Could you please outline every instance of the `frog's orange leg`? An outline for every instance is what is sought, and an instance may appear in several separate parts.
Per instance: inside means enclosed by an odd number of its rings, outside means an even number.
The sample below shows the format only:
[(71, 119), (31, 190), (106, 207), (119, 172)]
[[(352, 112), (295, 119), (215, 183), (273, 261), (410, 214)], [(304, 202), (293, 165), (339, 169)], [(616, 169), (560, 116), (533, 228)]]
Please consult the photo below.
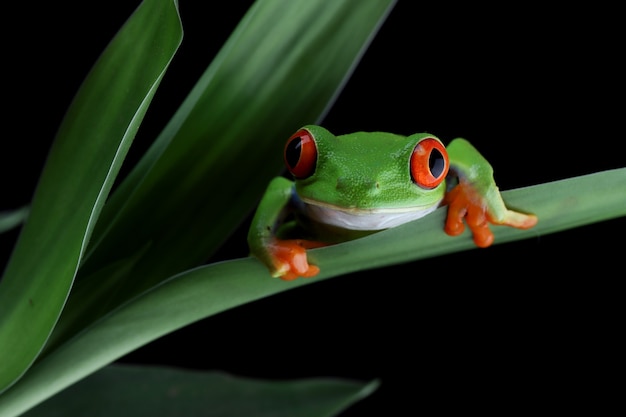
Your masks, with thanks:
[(531, 214), (520, 213), (506, 208), (496, 188), (497, 197), (491, 196), (491, 199), (496, 202), (491, 205), (487, 203), (487, 198), (478, 193), (470, 184), (462, 180), (455, 187), (446, 194), (444, 201), (448, 206), (448, 213), (444, 229), (447, 234), (454, 236), (461, 234), (464, 229), (463, 218), (473, 234), (474, 243), (480, 247), (488, 247), (494, 242), (494, 236), (488, 224), (505, 225), (521, 229), (527, 229), (533, 227), (537, 222), (537, 217)]
[(273, 239), (266, 244), (266, 249), (272, 261), (273, 267), (273, 275), (287, 281), (293, 280), (299, 277), (313, 277), (319, 273), (319, 267), (309, 264), (307, 258), (306, 249), (310, 249), (325, 246), (326, 244), (321, 242), (299, 239), (290, 239), (286, 240), (280, 239)]

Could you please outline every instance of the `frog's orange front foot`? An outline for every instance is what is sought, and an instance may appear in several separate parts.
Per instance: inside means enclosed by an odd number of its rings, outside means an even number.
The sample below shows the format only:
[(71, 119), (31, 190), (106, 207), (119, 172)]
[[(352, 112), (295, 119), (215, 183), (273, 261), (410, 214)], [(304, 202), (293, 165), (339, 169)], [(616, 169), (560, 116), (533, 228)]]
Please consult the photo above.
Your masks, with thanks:
[(520, 213), (506, 208), (498, 195), (495, 204), (491, 212), (486, 198), (481, 195), (469, 184), (461, 182), (446, 194), (444, 203), (448, 205), (448, 213), (444, 230), (448, 235), (455, 236), (461, 234), (464, 230), (463, 218), (473, 234), (473, 240), (478, 247), (488, 247), (494, 242), (494, 236), (489, 227), (489, 223), (497, 225), (505, 225), (521, 229), (527, 229), (532, 227), (539, 221), (535, 215)]
[(307, 258), (306, 249), (310, 249), (326, 245), (324, 243), (300, 239), (286, 240), (278, 239), (274, 239), (267, 244), (266, 248), (272, 259), (273, 266), (272, 271), (272, 275), (288, 281), (294, 280), (299, 277), (313, 277), (319, 273), (319, 267), (309, 264)]

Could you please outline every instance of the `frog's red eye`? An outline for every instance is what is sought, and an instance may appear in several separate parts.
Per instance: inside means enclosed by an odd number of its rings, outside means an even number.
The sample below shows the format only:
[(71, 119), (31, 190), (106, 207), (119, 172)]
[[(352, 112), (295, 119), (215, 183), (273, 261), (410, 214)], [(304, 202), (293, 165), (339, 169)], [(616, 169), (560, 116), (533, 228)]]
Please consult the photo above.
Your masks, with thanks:
[(424, 188), (433, 188), (442, 183), (448, 173), (449, 163), (447, 152), (441, 141), (429, 137), (422, 140), (416, 145), (411, 156), (410, 165), (410, 171), (412, 179), (416, 184)]
[(312, 175), (315, 171), (317, 160), (317, 148), (314, 140), (311, 134), (306, 129), (301, 129), (288, 139), (284, 149), (284, 160), (287, 167), (293, 176), (299, 179), (303, 179)]

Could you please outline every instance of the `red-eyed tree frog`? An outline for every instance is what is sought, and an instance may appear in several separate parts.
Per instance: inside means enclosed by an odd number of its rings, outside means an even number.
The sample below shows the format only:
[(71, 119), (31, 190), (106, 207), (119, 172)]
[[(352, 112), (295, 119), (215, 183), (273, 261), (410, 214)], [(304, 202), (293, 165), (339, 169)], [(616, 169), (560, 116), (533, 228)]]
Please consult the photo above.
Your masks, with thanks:
[(424, 216), (445, 204), (448, 208), (444, 231), (453, 236), (464, 232), (464, 220), (472, 232), (475, 244), (480, 247), (489, 247), (495, 239), (488, 223), (524, 229), (533, 227), (537, 222), (536, 216), (507, 209), (493, 178), (493, 168), (469, 142), (461, 138), (454, 139), (446, 148), (440, 139), (428, 133), (420, 133), (407, 136), (381, 132), (359, 132), (337, 136), (320, 126), (308, 125), (301, 128), (287, 140), (284, 149), (284, 162), (294, 181), (279, 176), (271, 181), (257, 208), (248, 233), (248, 242), (251, 253), (267, 266), (272, 276), (288, 280), (317, 275), (319, 267), (308, 263), (306, 249), (338, 243), (397, 226)]

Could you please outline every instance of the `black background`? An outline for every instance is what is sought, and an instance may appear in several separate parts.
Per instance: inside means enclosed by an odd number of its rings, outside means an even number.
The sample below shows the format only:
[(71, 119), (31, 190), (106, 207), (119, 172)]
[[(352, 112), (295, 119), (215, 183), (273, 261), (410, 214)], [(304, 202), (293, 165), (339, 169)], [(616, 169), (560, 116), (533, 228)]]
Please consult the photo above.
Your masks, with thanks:
[[(122, 362), (164, 364), (196, 369), (218, 369), (246, 376), (273, 378), (334, 376), (364, 379), (380, 378), (382, 386), (375, 394), (350, 408), (342, 416), (401, 415), (434, 409), (440, 411), (591, 410), (595, 413), (617, 401), (617, 386), (610, 378), (623, 375), (623, 290), (623, 239), (626, 223), (622, 218), (531, 239), (328, 280), (261, 300), (188, 326), (126, 356)], [(566, 10), (526, 4), (479, 8), (442, 3), (422, 5), (400, 0), (322, 124), (337, 134), (361, 130), (378, 130), (404, 134), (427, 131), (447, 141), (460, 135), (470, 140), (493, 165), (497, 182), (503, 190), (626, 166), (623, 150), (623, 73), (623, 29), (617, 9), (568, 5)], [(11, 4), (4, 17), (18, 23), (17, 29), (4, 26), (4, 132), (0, 162), (2, 177), (0, 210), (15, 208), (29, 202), (53, 136), (76, 90), (108, 42), (139, 2), (116, 1), (105, 4), (53, 2)], [(185, 33), (183, 44), (166, 76), (128, 157), (135, 160), (167, 121), (252, 2), (184, 2), (180, 5)], [(246, 256), (245, 223), (215, 259)], [(4, 264), (18, 231), (0, 236)]]

